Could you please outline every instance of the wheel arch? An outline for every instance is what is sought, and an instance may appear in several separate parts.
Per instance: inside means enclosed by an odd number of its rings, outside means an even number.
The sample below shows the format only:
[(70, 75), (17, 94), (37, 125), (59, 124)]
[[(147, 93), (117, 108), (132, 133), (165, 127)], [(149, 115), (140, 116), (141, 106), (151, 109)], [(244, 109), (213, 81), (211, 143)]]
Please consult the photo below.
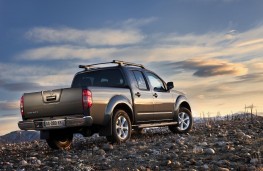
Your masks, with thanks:
[(185, 96), (181, 95), (176, 99), (175, 106), (175, 111), (178, 112), (181, 107), (185, 107), (186, 108), (190, 111), (191, 111), (191, 107), (188, 100)]
[(120, 95), (116, 95), (111, 98), (106, 108), (105, 112), (105, 116), (104, 123), (108, 123), (109, 119), (110, 121), (113, 114), (116, 109), (121, 109), (126, 111), (129, 116), (131, 120), (131, 123), (134, 120), (133, 115), (133, 110), (131, 100), (130, 101), (127, 97)]
[(120, 103), (116, 105), (113, 111), (113, 112), (117, 110), (124, 110), (128, 115), (130, 119), (131, 123), (133, 123), (134, 119), (133, 117), (132, 110), (127, 104), (123, 103)]
[(104, 118), (103, 125), (100, 130), (99, 133), (100, 136), (111, 136), (112, 134), (112, 117), (114, 113), (115, 110), (120, 109), (125, 110), (130, 118), (132, 124), (133, 120), (134, 122), (134, 117), (132, 107), (131, 100), (130, 100), (124, 96), (120, 95), (116, 95), (111, 98), (106, 108)]

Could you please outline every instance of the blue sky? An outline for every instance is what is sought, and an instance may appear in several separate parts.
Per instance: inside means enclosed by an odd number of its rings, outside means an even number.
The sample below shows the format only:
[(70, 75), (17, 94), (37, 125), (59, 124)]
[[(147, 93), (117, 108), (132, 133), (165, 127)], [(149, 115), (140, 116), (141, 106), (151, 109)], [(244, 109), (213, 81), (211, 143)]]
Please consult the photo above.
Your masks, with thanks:
[(175, 0), (159, 1), (155, 0), (149, 1), (85, 1), (26, 1), (0, 0), (0, 128), (0, 135), (10, 131), (18, 129), (16, 125), (17, 121), (21, 119), (19, 109), (19, 100), (23, 92), (37, 91), (70, 86), (73, 75), (80, 70), (76, 67), (81, 64), (109, 61), (119, 59), (143, 64), (163, 77), (167, 81), (174, 81), (176, 89), (187, 93), (192, 103), (196, 117), (201, 113), (216, 115), (219, 111), (222, 115), (233, 112), (244, 111), (244, 106), (254, 104), (254, 111), (263, 112), (263, 82), (263, 1), (257, 0), (246, 1), (242, 0)]

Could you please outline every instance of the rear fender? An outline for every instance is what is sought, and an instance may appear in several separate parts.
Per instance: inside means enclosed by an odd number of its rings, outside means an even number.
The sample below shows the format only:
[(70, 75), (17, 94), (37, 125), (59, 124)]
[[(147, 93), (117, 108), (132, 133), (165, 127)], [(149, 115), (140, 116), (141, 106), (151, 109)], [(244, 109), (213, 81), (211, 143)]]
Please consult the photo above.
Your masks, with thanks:
[(132, 104), (130, 100), (124, 96), (120, 95), (116, 95), (111, 98), (106, 108), (104, 118), (103, 124), (104, 126), (99, 133), (102, 136), (107, 136), (112, 134), (112, 117), (114, 110), (117, 106), (117, 105), (122, 104), (127, 105), (130, 109), (132, 112)]

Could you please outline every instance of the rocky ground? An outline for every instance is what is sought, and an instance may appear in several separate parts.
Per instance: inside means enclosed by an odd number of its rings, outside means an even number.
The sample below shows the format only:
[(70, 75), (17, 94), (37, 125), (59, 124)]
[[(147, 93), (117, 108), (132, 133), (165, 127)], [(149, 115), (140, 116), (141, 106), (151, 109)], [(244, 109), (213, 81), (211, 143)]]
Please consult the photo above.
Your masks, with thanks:
[(201, 123), (196, 124), (191, 133), (187, 135), (178, 135), (170, 133), (167, 128), (149, 129), (145, 130), (143, 134), (133, 134), (132, 138), (129, 142), (122, 144), (116, 144), (112, 145), (107, 143), (106, 138), (97, 136), (97, 135), (87, 138), (74, 138), (74, 147), (69, 151), (51, 150), (44, 141), (36, 141), (24, 143), (10, 144), (0, 145), (0, 170), (73, 170), (83, 170), (87, 171), (92, 170), (184, 170), (216, 170), (220, 171), (235, 170), (241, 171), (252, 170), (263, 171), (263, 117), (253, 120), (253, 124), (250, 120), (244, 121), (218, 121), (214, 123), (207, 124)]

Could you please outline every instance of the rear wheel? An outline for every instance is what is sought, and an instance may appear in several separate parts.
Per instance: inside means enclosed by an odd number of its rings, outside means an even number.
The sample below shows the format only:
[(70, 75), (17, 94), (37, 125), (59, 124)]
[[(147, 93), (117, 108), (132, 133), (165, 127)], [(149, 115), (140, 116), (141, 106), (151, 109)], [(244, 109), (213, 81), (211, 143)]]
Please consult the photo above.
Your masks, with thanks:
[(107, 140), (113, 143), (120, 143), (125, 142), (130, 139), (131, 135), (131, 123), (130, 119), (128, 115), (125, 111), (121, 110), (116, 110), (116, 112), (114, 112), (112, 126), (112, 134), (111, 136), (107, 136)]
[(183, 107), (179, 109), (179, 112), (177, 116), (176, 115), (176, 120), (178, 123), (177, 125), (173, 125), (169, 126), (170, 131), (174, 133), (179, 133), (183, 134), (184, 133), (188, 133), (191, 129), (193, 124), (193, 120), (191, 112), (189, 109)]
[(46, 139), (47, 143), (48, 144), (50, 148), (55, 149), (69, 150), (70, 149), (72, 145), (73, 135), (72, 133), (66, 133), (68, 134), (62, 133), (51, 133), (51, 135), (49, 139)]

